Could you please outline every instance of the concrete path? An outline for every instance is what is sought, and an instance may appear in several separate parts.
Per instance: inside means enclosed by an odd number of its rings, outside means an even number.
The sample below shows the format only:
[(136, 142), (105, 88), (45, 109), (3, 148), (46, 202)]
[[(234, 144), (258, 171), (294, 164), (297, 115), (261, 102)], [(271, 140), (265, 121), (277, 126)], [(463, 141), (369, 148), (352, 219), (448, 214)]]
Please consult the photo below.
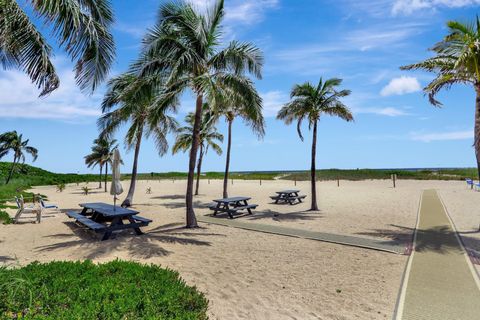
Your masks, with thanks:
[(395, 319), (408, 320), (430, 319), (439, 320), (463, 320), (480, 319), (480, 289), (478, 276), (463, 247), (442, 203), (435, 190), (426, 190), (423, 194), (419, 214), (419, 219), (414, 242), (414, 251), (409, 259), (398, 302)]
[(228, 219), (209, 216), (198, 216), (197, 219), (200, 222), (226, 226), (248, 230), (285, 236), (289, 236), (327, 242), (364, 248), (400, 254), (404, 254), (407, 244), (389, 240), (384, 241), (375, 239), (341, 235), (319, 232), (277, 226), (239, 221), (238, 219)]

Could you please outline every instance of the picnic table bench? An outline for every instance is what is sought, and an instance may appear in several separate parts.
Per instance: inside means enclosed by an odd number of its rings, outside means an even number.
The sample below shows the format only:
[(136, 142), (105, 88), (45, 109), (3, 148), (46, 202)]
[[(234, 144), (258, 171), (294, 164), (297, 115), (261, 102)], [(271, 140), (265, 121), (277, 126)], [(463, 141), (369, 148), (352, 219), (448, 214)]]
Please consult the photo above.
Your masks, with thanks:
[(281, 191), (276, 191), (277, 195), (269, 197), (276, 202), (273, 203), (277, 204), (280, 202), (288, 203), (292, 206), (297, 200), (300, 204), (305, 197), (306, 199), (306, 195), (299, 195), (300, 190), (283, 190)]
[(104, 203), (83, 203), (79, 205), (84, 209), (80, 212), (69, 211), (65, 214), (71, 218), (75, 219), (77, 223), (81, 224), (90, 229), (98, 233), (103, 233), (102, 240), (108, 240), (114, 231), (128, 229), (134, 229), (137, 235), (143, 234), (139, 227), (149, 226), (147, 225), (153, 220), (138, 216), (138, 211), (124, 208)]
[(208, 208), (214, 211), (213, 215), (215, 216), (218, 212), (228, 213), (229, 218), (233, 219), (233, 214), (234, 214), (241, 210), (247, 210), (249, 214), (253, 214), (252, 209), (254, 209), (259, 205), (255, 204), (248, 204), (248, 200), (252, 198), (248, 197), (232, 197), (228, 198), (212, 200), (216, 203)]

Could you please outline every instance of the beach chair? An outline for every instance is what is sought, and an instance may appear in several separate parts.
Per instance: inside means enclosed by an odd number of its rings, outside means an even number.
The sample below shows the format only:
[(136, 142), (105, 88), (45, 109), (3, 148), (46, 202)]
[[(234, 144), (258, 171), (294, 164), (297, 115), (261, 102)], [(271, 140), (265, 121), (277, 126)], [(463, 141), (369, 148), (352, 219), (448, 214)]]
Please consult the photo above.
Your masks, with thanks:
[(465, 181), (467, 185), (467, 187), (470, 187), (470, 189), (473, 189), (474, 185), (474, 181), (471, 179), (465, 179)]
[(473, 183), (474, 190), (476, 191), (480, 191), (480, 182), (476, 183)]
[(59, 209), (57, 205), (53, 204), (46, 204), (41, 196), (40, 197), (39, 195), (38, 200), (42, 209), (45, 210), (52, 210), (59, 211)]
[(25, 206), (24, 201), (22, 196), (18, 198), (16, 196), (15, 199), (18, 209), (16, 214), (14, 218), (14, 223), (18, 223), (20, 216), (25, 213), (32, 213), (36, 215), (37, 224), (41, 222), (41, 219), (42, 209), (34, 206)]

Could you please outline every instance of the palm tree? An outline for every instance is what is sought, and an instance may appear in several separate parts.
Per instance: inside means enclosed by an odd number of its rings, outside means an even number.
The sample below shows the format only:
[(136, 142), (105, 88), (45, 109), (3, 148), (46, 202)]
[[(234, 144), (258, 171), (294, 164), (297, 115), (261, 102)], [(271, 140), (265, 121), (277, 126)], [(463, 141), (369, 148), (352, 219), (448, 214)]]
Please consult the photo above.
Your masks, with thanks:
[(436, 73), (436, 77), (424, 88), (424, 92), (428, 95), (430, 103), (437, 107), (443, 106), (436, 98), (437, 94), (443, 89), (448, 89), (455, 84), (465, 84), (473, 86), (476, 94), (475, 111), (474, 138), (474, 144), (479, 180), (480, 178), (480, 20), (478, 15), (474, 24), (466, 24), (455, 21), (446, 22), (450, 32), (443, 40), (434, 45), (434, 47), (430, 50), (434, 52), (435, 56), (418, 63), (401, 67), (402, 70), (412, 70), (419, 69), (431, 72)]
[(114, 19), (109, 0), (95, 0), (91, 1), (77, 0), (58, 0), (44, 1), (36, 0), (26, 1), (27, 8), (23, 9), (16, 0), (0, 0), (0, 64), (4, 69), (17, 68), (25, 72), (41, 91), (41, 96), (48, 94), (59, 87), (60, 81), (51, 60), (53, 54), (52, 49), (44, 37), (34, 24), (26, 12), (32, 12), (36, 19), (40, 19), (44, 24), (52, 27), (54, 36), (58, 41), (58, 46), (63, 47), (72, 60), (76, 61), (75, 68), (75, 80), (82, 90), (93, 91), (107, 75), (115, 55), (114, 41), (110, 31)]
[(20, 161), (25, 162), (25, 152), (31, 155), (34, 162), (38, 156), (38, 150), (33, 147), (28, 145), (29, 139), (23, 141), (23, 135), (16, 132), (18, 131), (10, 131), (12, 132), (7, 132), (0, 135), (0, 158), (5, 157), (11, 150), (14, 156), (12, 166), (11, 168), (5, 184), (8, 184), (12, 177), (16, 164)]
[(224, 175), (223, 188), (223, 197), (226, 198), (228, 197), (228, 181), (230, 162), (231, 153), (232, 133), (232, 128), (233, 122), (235, 118), (240, 117), (246, 122), (259, 137), (263, 136), (265, 132), (264, 131), (265, 126), (261, 105), (243, 105), (241, 100), (236, 102), (236, 103), (232, 101), (234, 104), (221, 110), (224, 115), (228, 125), (227, 149), (226, 158), (226, 162)]
[(87, 165), (92, 162), (98, 161), (98, 163), (101, 167), (105, 166), (104, 184), (104, 189), (106, 193), (107, 191), (108, 165), (110, 163), (111, 165), (113, 158), (113, 151), (118, 147), (117, 140), (109, 137), (103, 137), (101, 136), (93, 141), (92, 151), (89, 155), (85, 156), (85, 161)]
[(190, 150), (186, 197), (186, 227), (198, 227), (193, 206), (193, 190), (194, 176), (199, 140), (202, 109), (204, 98), (208, 99), (213, 105), (220, 105), (215, 102), (215, 92), (222, 88), (228, 88), (231, 92), (241, 95), (246, 105), (261, 106), (261, 99), (251, 79), (246, 76), (246, 71), (260, 79), (263, 60), (262, 52), (252, 44), (232, 41), (223, 49), (218, 48), (222, 38), (221, 23), (224, 17), (224, 0), (217, 0), (214, 6), (204, 14), (187, 2), (172, 2), (162, 5), (157, 23), (149, 32), (145, 38), (142, 56), (136, 64), (134, 70), (145, 76), (158, 76), (165, 77), (167, 89), (158, 99), (167, 101), (171, 97), (182, 94), (186, 89), (191, 89), (196, 96), (192, 137), (192, 146)]
[[(176, 130), (177, 126), (177, 121), (172, 117), (166, 114), (169, 109), (175, 110), (176, 104), (166, 106), (167, 108), (160, 109), (155, 107), (156, 96), (160, 90), (158, 86), (145, 85), (145, 79), (140, 79), (131, 73), (125, 73), (110, 80), (108, 84), (108, 88), (102, 104), (102, 111), (105, 114), (99, 119), (98, 124), (103, 136), (110, 136), (114, 134), (120, 126), (126, 123), (130, 124), (125, 137), (125, 143), (128, 149), (134, 148), (134, 159), (129, 190), (126, 198), (122, 203), (122, 207), (128, 207), (132, 205), (137, 176), (138, 160), (142, 138), (147, 138), (153, 136), (156, 146), (160, 156), (164, 155), (168, 150), (168, 142), (166, 137), (168, 133)], [(117, 109), (111, 109), (117, 105)]]
[[(223, 142), (224, 136), (217, 131), (215, 124), (216, 120), (212, 111), (208, 111), (209, 107), (207, 103), (204, 102), (202, 120), (200, 125), (199, 146), (199, 157), (197, 163), (197, 174), (195, 191), (195, 195), (199, 195), (199, 183), (203, 158), (207, 153), (209, 148), (212, 148), (218, 155), (222, 155), (222, 150), (217, 142)], [(194, 122), (194, 113), (189, 113), (185, 118), (186, 126), (180, 128), (174, 145), (172, 148), (172, 153), (175, 154), (181, 151), (185, 152), (192, 147), (192, 137)]]
[(88, 168), (94, 167), (98, 164), (100, 169), (99, 178), (99, 187), (97, 188), (101, 189), (102, 187), (102, 183), (103, 161), (103, 155), (101, 151), (101, 147), (99, 147), (99, 141), (97, 138), (95, 141), (94, 139), (94, 144), (91, 149), (91, 153), (84, 157), (85, 161), (85, 165), (86, 164)]
[(319, 85), (315, 86), (308, 82), (294, 86), (291, 92), (291, 101), (282, 107), (277, 114), (277, 119), (282, 120), (288, 125), (297, 119), (297, 131), (300, 138), (303, 142), (303, 136), (301, 130), (301, 125), (304, 120), (308, 121), (309, 128), (313, 128), (313, 132), (311, 156), (311, 211), (318, 211), (316, 188), (316, 154), (317, 132), (317, 125), (320, 118), (324, 115), (336, 116), (347, 121), (353, 121), (353, 116), (349, 109), (338, 99), (350, 95), (350, 90), (341, 90), (337, 91), (336, 88), (342, 83), (341, 79), (334, 78), (323, 81), (321, 77), (318, 84)]

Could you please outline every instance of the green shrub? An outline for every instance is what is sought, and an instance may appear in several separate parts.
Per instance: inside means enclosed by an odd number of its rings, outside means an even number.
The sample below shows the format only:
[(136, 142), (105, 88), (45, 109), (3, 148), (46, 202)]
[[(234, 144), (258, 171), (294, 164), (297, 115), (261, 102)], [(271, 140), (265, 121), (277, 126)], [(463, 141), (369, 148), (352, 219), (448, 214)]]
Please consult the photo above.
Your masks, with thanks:
[(0, 210), (0, 223), (6, 224), (10, 224), (12, 221), (12, 220), (9, 215), (6, 211)]
[(90, 261), (80, 262), (52, 262), (45, 264), (33, 263), (21, 268), (0, 268), (0, 318), (5, 319), (13, 318), (36, 319), (198, 319), (208, 319), (206, 314), (208, 302), (202, 293), (198, 292), (196, 288), (187, 286), (177, 272), (161, 268), (155, 265), (141, 265), (136, 262), (116, 261), (96, 265)]
[(82, 186), (82, 190), (84, 195), (88, 195), (90, 191), (90, 188), (88, 186), (84, 186), (83, 188)]
[(56, 187), (57, 191), (58, 192), (62, 192), (64, 191), (66, 186), (65, 185), (64, 183), (59, 183), (59, 185), (58, 183)]

